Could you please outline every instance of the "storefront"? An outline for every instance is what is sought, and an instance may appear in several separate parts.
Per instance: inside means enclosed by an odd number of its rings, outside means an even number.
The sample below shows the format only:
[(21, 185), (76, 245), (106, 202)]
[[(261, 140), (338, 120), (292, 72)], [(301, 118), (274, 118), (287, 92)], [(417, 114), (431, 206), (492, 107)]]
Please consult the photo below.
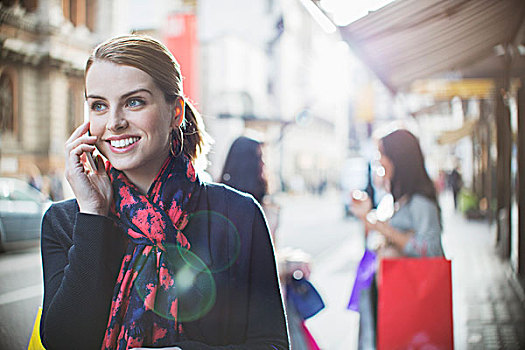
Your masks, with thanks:
[(344, 39), (354, 51), (395, 95), (413, 93), (414, 83), (418, 81), (446, 81), (457, 90), (455, 94), (465, 103), (467, 98), (463, 88), (487, 90), (490, 94), (478, 95), (479, 112), (476, 120), (466, 119), (462, 126), (448, 133), (439, 136), (443, 142), (453, 142), (468, 134), (472, 141), (473, 180), (471, 186), (479, 197), (482, 208), (487, 210), (490, 220), (496, 223), (496, 237), (498, 251), (503, 258), (508, 260), (515, 274), (523, 280), (525, 276), (525, 95), (525, 79), (525, 3), (519, 0), (444, 2), (423, 2), (415, 0), (398, 0), (340, 29)]

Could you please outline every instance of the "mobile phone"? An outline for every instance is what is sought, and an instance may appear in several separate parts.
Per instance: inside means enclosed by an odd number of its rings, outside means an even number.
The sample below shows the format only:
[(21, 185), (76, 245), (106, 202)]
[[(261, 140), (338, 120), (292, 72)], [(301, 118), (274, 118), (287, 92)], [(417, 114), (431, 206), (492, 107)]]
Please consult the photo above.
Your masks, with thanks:
[[(88, 152), (84, 152), (85, 154), (88, 165), (91, 169), (89, 169), (93, 172), (97, 172), (97, 167), (95, 162), (94, 162), (92, 154)], [(89, 109), (87, 103), (85, 103), (84, 106), (84, 122), (90, 121), (89, 120)], [(88, 136), (92, 136), (91, 135), (89, 128), (87, 132)]]
[[(97, 165), (96, 165), (92, 155), (88, 152), (84, 152), (86, 155), (86, 161), (91, 169), (89, 169), (93, 172), (96, 172), (97, 170)], [(86, 101), (86, 103), (84, 103), (84, 122), (90, 121), (89, 120), (89, 108)], [(91, 136), (91, 133), (88, 128), (88, 135)]]
[[(88, 164), (91, 169), (89, 169), (93, 172), (95, 172), (97, 171), (97, 167), (95, 163), (91, 153), (89, 152), (84, 152), (86, 157), (86, 158)], [(90, 137), (90, 132), (88, 129), (88, 134)]]

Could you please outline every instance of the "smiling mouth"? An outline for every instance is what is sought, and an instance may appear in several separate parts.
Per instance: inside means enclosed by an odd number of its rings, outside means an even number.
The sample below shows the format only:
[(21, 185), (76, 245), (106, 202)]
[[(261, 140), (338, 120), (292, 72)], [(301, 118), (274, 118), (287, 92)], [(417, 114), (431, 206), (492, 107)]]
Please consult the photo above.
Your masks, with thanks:
[(117, 148), (124, 148), (129, 146), (137, 142), (140, 138), (141, 137), (131, 137), (127, 138), (118, 140), (110, 140), (109, 142), (112, 147)]

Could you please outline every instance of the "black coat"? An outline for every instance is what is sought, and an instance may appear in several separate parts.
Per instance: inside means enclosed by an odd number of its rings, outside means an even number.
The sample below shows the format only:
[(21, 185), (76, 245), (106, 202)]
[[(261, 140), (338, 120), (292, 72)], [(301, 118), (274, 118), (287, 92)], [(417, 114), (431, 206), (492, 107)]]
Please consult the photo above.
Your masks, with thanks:
[[(223, 185), (203, 184), (196, 213), (183, 231), (191, 245), (191, 251), (199, 256), (211, 270), (216, 286), (216, 299), (209, 312), (197, 320), (183, 323), (184, 334), (188, 340), (175, 344), (185, 350), (196, 349), (288, 349), (288, 335), (272, 245), (266, 222), (260, 206), (250, 197)], [(42, 228), (42, 255), (44, 275), (44, 303), (41, 324), (41, 336), (46, 349), (100, 349), (108, 321), (114, 287), (128, 240), (125, 234), (107, 217), (80, 213), (75, 199), (53, 204), (44, 217)]]

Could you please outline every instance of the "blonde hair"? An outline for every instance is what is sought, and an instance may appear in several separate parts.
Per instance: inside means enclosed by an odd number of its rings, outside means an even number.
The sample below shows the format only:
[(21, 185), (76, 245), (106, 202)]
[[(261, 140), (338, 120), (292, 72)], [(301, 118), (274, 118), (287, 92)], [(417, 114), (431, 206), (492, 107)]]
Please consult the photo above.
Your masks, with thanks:
[[(179, 96), (185, 100), (185, 116), (181, 126), (183, 137), (183, 152), (193, 161), (208, 152), (211, 139), (205, 130), (202, 118), (191, 102), (184, 95), (180, 65), (170, 51), (159, 41), (148, 36), (140, 35), (125, 35), (112, 38), (98, 45), (93, 51), (86, 64), (85, 75), (96, 60), (108, 61), (117, 64), (131, 66), (141, 70), (150, 75), (158, 88), (163, 91), (166, 102), (173, 103)], [(174, 137), (180, 138), (179, 132), (174, 132)]]

